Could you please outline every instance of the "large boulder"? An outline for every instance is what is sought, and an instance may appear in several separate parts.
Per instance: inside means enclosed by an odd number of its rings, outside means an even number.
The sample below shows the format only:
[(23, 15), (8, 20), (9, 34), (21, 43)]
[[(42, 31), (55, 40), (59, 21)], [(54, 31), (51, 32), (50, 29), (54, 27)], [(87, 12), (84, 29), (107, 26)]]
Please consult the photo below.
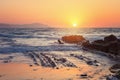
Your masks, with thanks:
[(86, 39), (82, 36), (80, 35), (71, 35), (69, 36), (64, 36), (63, 35), (62, 40), (67, 43), (72, 43), (76, 44), (80, 43)]
[(110, 43), (108, 47), (109, 47), (109, 48), (108, 52), (112, 54), (117, 55), (119, 54), (120, 46), (120, 44), (117, 42), (113, 42), (115, 43)]
[(111, 35), (104, 37), (104, 41), (107, 42), (117, 41), (118, 40), (116, 36), (112, 35)]
[(93, 49), (101, 51), (108, 52), (108, 45), (110, 44), (104, 42), (106, 41), (103, 40), (96, 40), (92, 42), (91, 43), (92, 49)]

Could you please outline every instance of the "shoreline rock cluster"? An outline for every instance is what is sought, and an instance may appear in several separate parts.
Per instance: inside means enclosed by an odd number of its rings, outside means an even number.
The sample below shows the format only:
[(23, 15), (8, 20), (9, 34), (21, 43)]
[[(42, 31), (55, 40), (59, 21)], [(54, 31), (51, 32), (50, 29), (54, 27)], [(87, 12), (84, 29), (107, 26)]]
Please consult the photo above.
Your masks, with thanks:
[(41, 53), (37, 52), (28, 52), (27, 55), (33, 60), (34, 64), (40, 66), (40, 65), (44, 67), (58, 68), (63, 66), (66, 67), (77, 67), (77, 66), (65, 58), (62, 57), (54, 54)]
[(91, 42), (87, 41), (82, 42), (82, 47), (85, 48), (92, 50), (101, 51), (107, 53), (107, 54), (115, 59), (119, 59), (120, 57), (120, 38), (119, 40), (116, 36), (112, 35), (111, 35), (104, 37), (103, 41), (102, 39), (98, 40), (96, 40), (90, 43)]
[(107, 76), (107, 80), (120, 80), (120, 64), (116, 64), (109, 68), (110, 72), (114, 74), (112, 75)]
[[(92, 42), (89, 42), (91, 41), (85, 39), (83, 36), (77, 35), (73, 35), (71, 36), (66, 36), (62, 37), (62, 41), (66, 43), (72, 43), (81, 45), (84, 50), (89, 50), (87, 51), (91, 50), (96, 51), (100, 51), (105, 53), (105, 55), (109, 56), (118, 61), (119, 61), (120, 61), (120, 39), (119, 39), (114, 35), (109, 35), (105, 37), (103, 38), (105, 39), (96, 40)], [(111, 69), (109, 69), (112, 74), (113, 72), (113, 75), (108, 75), (106, 78), (106, 80), (120, 80), (120, 63), (118, 62), (118, 64), (116, 64), (111, 67), (109, 68)], [(75, 57), (86, 61), (86, 57), (84, 58), (83, 56), (79, 56), (72, 54), (70, 55)], [(87, 63), (88, 62), (93, 65), (93, 62), (95, 66), (97, 62), (98, 64), (98, 62), (91, 61), (91, 63), (89, 59), (87, 59)]]
[(83, 49), (93, 50), (98, 51), (104, 52), (108, 55), (107, 56), (113, 57), (112, 58), (120, 60), (120, 39), (119, 39), (114, 35), (109, 35), (105, 37), (103, 38), (105, 39), (94, 40), (96, 41), (90, 42), (90, 41), (85, 39), (83, 36), (79, 35), (72, 35), (68, 36), (64, 36), (61, 38), (62, 39), (58, 41), (60, 45), (62, 42), (62, 44), (65, 43), (76, 44), (81, 45)]

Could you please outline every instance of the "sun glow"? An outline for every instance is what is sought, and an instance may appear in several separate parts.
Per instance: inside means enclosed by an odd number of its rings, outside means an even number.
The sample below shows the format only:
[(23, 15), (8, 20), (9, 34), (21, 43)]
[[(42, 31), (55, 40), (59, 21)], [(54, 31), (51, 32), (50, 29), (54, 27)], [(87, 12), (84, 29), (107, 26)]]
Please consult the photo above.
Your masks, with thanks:
[(77, 27), (77, 24), (75, 23), (74, 22), (73, 27)]

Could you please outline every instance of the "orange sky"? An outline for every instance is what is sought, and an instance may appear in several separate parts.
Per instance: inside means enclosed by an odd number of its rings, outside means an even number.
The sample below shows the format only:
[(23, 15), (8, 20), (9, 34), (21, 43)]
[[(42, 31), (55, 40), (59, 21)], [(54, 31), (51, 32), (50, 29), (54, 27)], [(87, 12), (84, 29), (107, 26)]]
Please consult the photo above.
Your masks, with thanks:
[(51, 26), (62, 27), (69, 27), (73, 25), (73, 24), (77, 24), (78, 27), (102, 27), (120, 27), (120, 0), (0, 0), (0, 23), (10, 23), (15, 24), (32, 23), (40, 23), (47, 24)]

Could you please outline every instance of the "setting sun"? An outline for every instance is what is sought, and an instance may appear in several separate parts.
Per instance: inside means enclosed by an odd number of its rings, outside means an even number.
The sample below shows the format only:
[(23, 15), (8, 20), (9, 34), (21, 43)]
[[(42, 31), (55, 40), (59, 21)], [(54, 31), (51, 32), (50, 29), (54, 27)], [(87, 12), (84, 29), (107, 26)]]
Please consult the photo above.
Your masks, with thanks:
[(77, 27), (77, 24), (75, 23), (74, 22), (73, 27)]

